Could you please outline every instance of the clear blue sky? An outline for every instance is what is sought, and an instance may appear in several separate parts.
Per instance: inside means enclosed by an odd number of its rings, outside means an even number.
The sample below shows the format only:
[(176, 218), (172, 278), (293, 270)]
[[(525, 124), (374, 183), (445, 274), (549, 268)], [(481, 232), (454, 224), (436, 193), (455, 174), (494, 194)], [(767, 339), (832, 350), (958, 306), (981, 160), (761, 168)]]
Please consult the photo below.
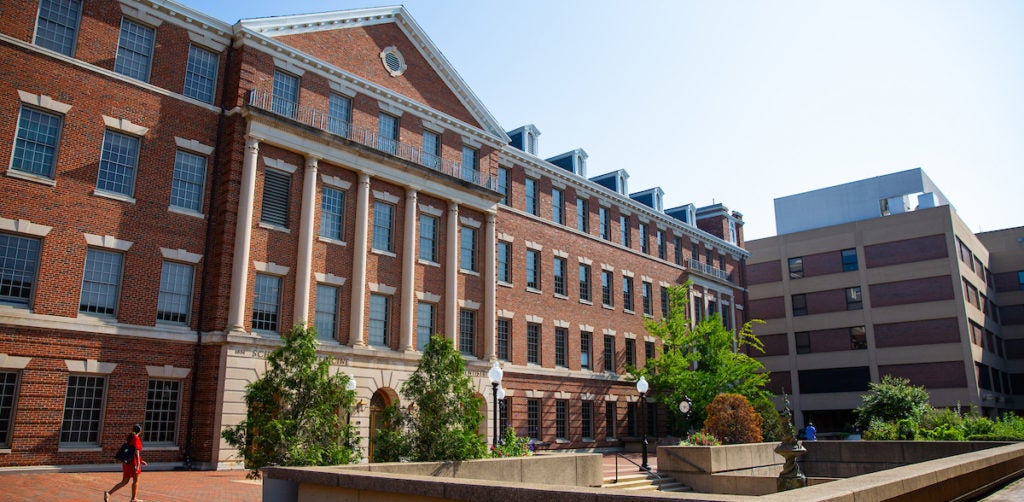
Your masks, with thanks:
[[(579, 147), (589, 152), (588, 176), (626, 168), (631, 192), (661, 185), (667, 207), (693, 202), (698, 206), (719, 202), (745, 215), (747, 239), (775, 235), (773, 198), (920, 166), (934, 180), (974, 232), (1024, 225), (1024, 1), (695, 1), (631, 2), (547, 0), (410, 0), (403, 4), (506, 130), (531, 122), (541, 130), (539, 156), (548, 157)], [(185, 4), (231, 24), (240, 19), (392, 5), (352, 0), (183, 0)]]

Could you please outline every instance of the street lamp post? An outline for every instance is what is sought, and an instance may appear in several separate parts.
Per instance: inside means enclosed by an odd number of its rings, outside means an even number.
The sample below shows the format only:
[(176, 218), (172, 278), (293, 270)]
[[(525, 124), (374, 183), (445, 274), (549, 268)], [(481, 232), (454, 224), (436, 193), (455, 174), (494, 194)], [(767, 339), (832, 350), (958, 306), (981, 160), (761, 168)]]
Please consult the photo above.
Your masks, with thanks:
[(636, 385), (636, 388), (640, 395), (641, 419), (642, 443), (642, 462), (641, 469), (650, 473), (650, 468), (648, 464), (648, 443), (645, 419), (646, 395), (649, 388), (649, 385), (644, 376), (641, 376)]
[[(355, 377), (350, 374), (348, 380), (346, 384), (346, 391), (355, 391), (357, 387), (357, 383), (356, 382)], [(347, 414), (347, 419), (346, 421), (349, 425), (351, 421), (351, 410), (349, 410)]]
[(493, 406), (494, 434), (493, 445), (497, 447), (498, 435), (498, 424), (499, 420), (498, 415), (498, 390), (502, 380), (503, 372), (496, 360), (492, 367), (488, 372), (488, 377), (492, 385), (493, 393)]
[(504, 425), (501, 421), (501, 416), (500, 411), (504, 405), (504, 400), (506, 396), (505, 388), (499, 386), (497, 393), (498, 408), (499, 412), (496, 414), (496, 418), (499, 422), (497, 430), (498, 435), (495, 444), (503, 444), (501, 439), (503, 435)]

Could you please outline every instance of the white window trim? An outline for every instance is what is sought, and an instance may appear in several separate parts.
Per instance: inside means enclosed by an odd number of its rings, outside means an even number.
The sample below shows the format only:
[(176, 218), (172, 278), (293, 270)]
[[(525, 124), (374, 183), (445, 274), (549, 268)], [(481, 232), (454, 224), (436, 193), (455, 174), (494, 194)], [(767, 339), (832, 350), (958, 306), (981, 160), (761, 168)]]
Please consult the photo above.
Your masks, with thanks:
[(472, 227), (470, 228), (478, 229), (482, 226), (482, 222), (469, 217), (464, 216), (460, 216), (460, 224), (463, 226)]
[(374, 190), (373, 195), (375, 200), (381, 200), (391, 204), (398, 204), (400, 198), (394, 195), (387, 192)]
[(423, 292), (417, 291), (416, 296), (419, 301), (436, 304), (440, 302), (441, 296), (433, 293), (427, 292)]
[(45, 237), (54, 228), (49, 226), (34, 223), (28, 220), (20, 219), (17, 220), (4, 218), (0, 218), (0, 230), (4, 230), (16, 233), (41, 237)]
[(86, 241), (89, 246), (93, 247), (109, 249), (125, 252), (128, 251), (133, 244), (133, 242), (119, 239), (109, 235), (102, 236), (86, 233), (84, 236)]
[(331, 90), (348, 98), (354, 98), (358, 92), (355, 89), (346, 84), (342, 82), (332, 80), (328, 82), (328, 83)]
[(203, 256), (202, 254), (191, 253), (183, 249), (171, 249), (162, 247), (160, 248), (163, 259), (186, 263), (196, 264), (200, 262)]
[(273, 262), (269, 262), (254, 261), (253, 266), (257, 272), (280, 276), (286, 276), (289, 272), (290, 268), (285, 266), (279, 265)]
[(67, 369), (70, 373), (81, 374), (108, 375), (112, 374), (117, 366), (117, 363), (101, 362), (94, 359), (88, 359), (86, 360), (64, 360)]
[(202, 143), (194, 139), (187, 139), (175, 136), (175, 143), (177, 147), (186, 150), (206, 156), (211, 155), (214, 151), (214, 147)]
[(426, 204), (421, 203), (417, 206), (420, 212), (428, 215), (433, 217), (440, 218), (443, 214), (443, 210), (439, 208)]
[(146, 365), (147, 374), (151, 378), (158, 378), (184, 380), (190, 373), (190, 368), (179, 368), (171, 365), (155, 366)]
[(72, 105), (57, 101), (46, 95), (37, 95), (22, 90), (18, 90), (19, 98), (24, 103), (39, 108), (44, 109), (65, 115), (72, 109)]
[(0, 353), (0, 368), (11, 369), (25, 369), (31, 361), (33, 359), (29, 357), (11, 356), (5, 353)]
[(270, 158), (265, 156), (263, 160), (264, 160), (264, 166), (270, 168), (276, 169), (284, 172), (290, 175), (296, 173), (298, 166), (291, 164), (279, 159)]
[(513, 319), (515, 315), (515, 312), (507, 310), (500, 310), (496, 311), (496, 318), (507, 319)]
[(543, 324), (544, 318), (534, 315), (527, 315), (526, 318), (527, 323), (536, 324)]
[(459, 299), (459, 307), (463, 309), (474, 310), (479, 310), (481, 305), (479, 302), (471, 301), (473, 300)]
[(342, 277), (329, 273), (315, 272), (314, 276), (317, 282), (334, 286), (343, 286), (346, 282), (346, 278)]
[(335, 176), (331, 176), (321, 173), (321, 182), (325, 185), (345, 191), (349, 190), (351, 186), (351, 183), (340, 178)]
[(105, 115), (102, 115), (104, 123), (107, 128), (131, 135), (142, 137), (148, 133), (149, 128), (136, 124), (127, 119), (110, 117)]
[(378, 283), (374, 283), (370, 282), (372, 283), (368, 283), (368, 288), (371, 292), (390, 296), (394, 295), (397, 290), (396, 287), (386, 285)]

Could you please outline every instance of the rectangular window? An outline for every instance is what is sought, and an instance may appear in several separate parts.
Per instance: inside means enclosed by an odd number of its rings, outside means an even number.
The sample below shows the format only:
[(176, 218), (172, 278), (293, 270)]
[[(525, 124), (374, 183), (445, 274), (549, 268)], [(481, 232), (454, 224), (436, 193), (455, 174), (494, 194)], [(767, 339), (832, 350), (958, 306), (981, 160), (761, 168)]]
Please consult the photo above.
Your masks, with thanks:
[(611, 372), (615, 372), (615, 339), (614, 335), (604, 335), (603, 359), (604, 371)]
[(794, 279), (803, 278), (804, 274), (802, 261), (802, 257), (788, 258), (789, 274), (790, 279)]
[(374, 201), (374, 208), (373, 234), (372, 245), (373, 249), (381, 251), (390, 252), (394, 252), (394, 220), (395, 206), (384, 202)]
[(720, 253), (718, 256), (719, 269), (723, 272), (725, 272), (726, 268), (726, 264), (725, 255)]
[(321, 207), (320, 236), (337, 241), (344, 241), (345, 215), (345, 192), (334, 188), (324, 186), (321, 190)]
[(116, 315), (122, 271), (122, 264), (123, 256), (119, 253), (90, 248), (87, 252), (82, 288), (80, 306), (80, 312), (110, 315)]
[(638, 227), (639, 228), (640, 248), (642, 253), (649, 254), (649, 233), (647, 225), (641, 222)]
[(610, 217), (609, 212), (609, 208), (601, 206), (599, 210), (600, 237), (605, 240), (610, 240), (611, 228)]
[(669, 317), (670, 302), (668, 288), (664, 286), (661, 286), (660, 291), (660, 297), (661, 313), (663, 318)]
[(368, 341), (369, 345), (387, 347), (389, 342), (390, 320), (390, 297), (378, 294), (370, 294), (370, 311), (368, 327)]
[(96, 189), (119, 194), (131, 197), (133, 193), (139, 150), (139, 138), (133, 137), (107, 130), (104, 136)]
[(646, 404), (645, 417), (646, 424), (645, 425), (646, 429), (645, 430), (648, 435), (657, 435), (657, 421), (656, 404), (647, 400)]
[(464, 145), (462, 151), (462, 179), (470, 182), (478, 183), (480, 179), (480, 175), (478, 151), (468, 146)]
[(865, 326), (858, 326), (849, 328), (851, 347), (852, 350), (866, 350), (867, 348), (866, 335)]
[(633, 278), (624, 276), (622, 281), (623, 295), (623, 309), (626, 311), (633, 311), (634, 307), (633, 290)]
[(561, 189), (553, 188), (552, 191), (552, 221), (559, 224), (565, 224), (564, 192)]
[(577, 197), (576, 201), (577, 229), (578, 230), (589, 234), (589, 214), (587, 200), (583, 198)]
[(721, 311), (722, 321), (723, 327), (727, 330), (732, 331), (732, 315), (729, 306), (723, 303)]
[(706, 250), (706, 256), (705, 260), (707, 264), (709, 267), (713, 265), (713, 252), (711, 248), (705, 248)]
[(499, 318), (497, 321), (496, 331), (497, 345), (497, 357), (501, 360), (506, 361), (510, 361), (510, 342), (512, 334), (511, 331), (511, 319)]
[(554, 292), (556, 295), (567, 296), (567, 266), (566, 259), (559, 257), (555, 257), (553, 262), (554, 280)]
[(808, 313), (807, 309), (806, 296), (805, 294), (799, 294), (795, 295), (792, 295), (792, 316), (804, 316)]
[(14, 421), (15, 400), (17, 393), (19, 373), (14, 371), (0, 371), (0, 447), (5, 448), (9, 448), (10, 444), (11, 433)]
[(638, 436), (637, 406), (637, 402), (627, 402), (627, 436), (632, 437)]
[(567, 344), (568, 332), (567, 328), (561, 327), (555, 327), (555, 365), (558, 367), (567, 367)]
[(503, 436), (505, 431), (510, 425), (510, 404), (511, 398), (505, 398), (507, 399), (500, 400), (498, 404), (499, 422), (499, 430), (498, 434), (500, 438)]
[(643, 310), (644, 314), (649, 316), (653, 315), (653, 285), (648, 282), (642, 282), (642, 292)]
[(459, 350), (464, 355), (471, 356), (475, 355), (476, 327), (476, 310), (461, 309), (459, 319)]
[(591, 266), (586, 264), (580, 263), (579, 266), (579, 296), (581, 301), (591, 302)]
[(527, 430), (528, 437), (535, 439), (540, 439), (541, 435), (541, 423), (540, 419), (541, 415), (540, 400), (532, 398), (527, 400)]
[(180, 407), (181, 381), (177, 380), (170, 380), (154, 379), (148, 381), (145, 416), (142, 426), (143, 430), (143, 440), (148, 444), (156, 444), (173, 445), (176, 441)]
[(691, 259), (694, 261), (699, 262), (700, 258), (699, 243), (693, 242), (691, 245)]
[(860, 310), (863, 308), (861, 286), (846, 288), (846, 306), (847, 310)]
[(219, 58), (217, 54), (190, 44), (186, 70), (183, 92), (185, 96), (207, 103), (213, 103)]
[(11, 169), (52, 179), (54, 175), (56, 161), (63, 118), (61, 115), (53, 114), (22, 106), (20, 112)]
[(602, 277), (602, 302), (605, 307), (613, 307), (613, 279), (612, 272), (607, 270), (602, 270), (601, 279)]
[(281, 286), (281, 278), (263, 274), (256, 274), (255, 281), (255, 296), (253, 304), (252, 321), (252, 330), (258, 332), (277, 333), (279, 329)]
[(636, 367), (636, 340), (628, 337), (625, 341), (625, 352), (626, 364), (631, 367)]
[(399, 126), (400, 122), (398, 117), (384, 113), (380, 113), (378, 125), (378, 140), (377, 145), (378, 149), (387, 153), (394, 154), (397, 152), (397, 147), (399, 136)]
[(705, 306), (702, 298), (695, 298), (696, 301), (693, 302), (694, 312), (694, 319), (695, 323), (699, 323), (703, 321), (704, 315), (704, 308)]
[(1024, 290), (1024, 271), (1018, 271), (1018, 289), (1020, 290)]
[(193, 289), (194, 266), (175, 262), (163, 261), (159, 290), (157, 312), (157, 320), (188, 325), (191, 311), (191, 296)]
[(0, 303), (5, 303), (28, 306), (32, 300), (36, 285), (40, 255), (40, 243), (38, 239), (0, 233)]
[(497, 247), (497, 281), (512, 284), (512, 264), (511, 260), (512, 252), (512, 243), (503, 241), (499, 241)]
[(440, 169), (441, 163), (441, 138), (440, 134), (425, 129), (423, 132), (422, 164), (432, 169)]
[(274, 113), (295, 119), (298, 110), (299, 96), (299, 78), (295, 76), (279, 70), (275, 70), (272, 86), (272, 98), (271, 109)]
[(538, 184), (537, 180), (530, 178), (525, 178), (525, 211), (532, 215), (539, 215), (538, 209), (539, 207), (539, 197)]
[(264, 183), (262, 200), (261, 221), (266, 223), (284, 228), (288, 228), (289, 221), (290, 191), (291, 174), (273, 169), (264, 169)]
[(74, 56), (76, 40), (81, 16), (82, 4), (81, 0), (41, 0), (39, 8), (35, 40), (35, 44), (60, 53), (70, 57)]
[(605, 412), (605, 416), (606, 438), (613, 439), (616, 437), (616, 426), (617, 418), (616, 401), (606, 401)]
[(338, 318), (338, 287), (322, 284), (316, 284), (316, 296), (314, 325), (319, 339), (324, 340), (335, 340), (335, 334), (337, 330)]
[(797, 332), (795, 334), (796, 350), (797, 354), (806, 354), (811, 352), (810, 337), (810, 332)]
[(737, 225), (735, 220), (730, 219), (728, 223), (728, 242), (736, 244), (738, 239)]
[(655, 342), (646, 341), (644, 342), (645, 356), (645, 364), (655, 358)]
[(114, 71), (127, 76), (148, 83), (155, 39), (155, 30), (123, 17), (120, 30), (119, 41), (114, 64)]
[(437, 242), (439, 223), (437, 218), (426, 214), (420, 214), (419, 221), (419, 259), (433, 263), (438, 263), (438, 247)]
[(527, 282), (526, 287), (532, 289), (539, 290), (541, 289), (540, 276), (540, 252), (536, 250), (531, 249), (527, 250), (526, 277)]
[(478, 272), (477, 241), (477, 230), (473, 227), (461, 227), (460, 240), (460, 268), (465, 271)]
[(351, 131), (351, 122), (352, 102), (351, 98), (334, 93), (330, 93), (328, 108), (328, 119), (327, 128), (329, 132), (344, 137), (349, 138)]
[(624, 215), (620, 215), (620, 244), (626, 247), (631, 247), (631, 242), (629, 217)]
[(106, 386), (106, 378), (99, 376), (77, 375), (68, 375), (64, 410), (59, 443), (63, 446), (99, 446), (102, 415)]
[(568, 440), (568, 401), (563, 399), (556, 399), (556, 439), (564, 441)]
[(592, 332), (581, 331), (580, 338), (580, 363), (581, 369), (592, 370), (591, 364), (592, 342)]
[(417, 351), (424, 352), (430, 339), (436, 332), (435, 318), (436, 314), (436, 305), (432, 303), (422, 302), (417, 302), (417, 323), (416, 328), (417, 346)]
[(497, 176), (497, 191), (502, 194), (502, 199), (498, 202), (505, 205), (510, 205), (511, 195), (510, 170), (499, 166)]
[(664, 232), (661, 230), (657, 230), (656, 234), (656, 238), (658, 257), (663, 260), (666, 259), (667, 255), (666, 245)]
[(858, 270), (858, 261), (856, 249), (845, 249), (841, 251), (842, 268), (844, 272)]
[(674, 257), (676, 265), (683, 265), (683, 254), (682, 237), (675, 237), (674, 242)]
[(202, 212), (203, 196), (203, 189), (206, 175), (207, 159), (208, 158), (178, 149), (175, 158), (170, 205), (198, 213)]
[(582, 401), (581, 414), (581, 435), (584, 440), (592, 440), (594, 435), (593, 432), (593, 401), (588, 400)]
[(539, 356), (540, 350), (541, 325), (530, 322), (527, 326), (527, 362), (533, 364), (539, 364), (540, 362)]

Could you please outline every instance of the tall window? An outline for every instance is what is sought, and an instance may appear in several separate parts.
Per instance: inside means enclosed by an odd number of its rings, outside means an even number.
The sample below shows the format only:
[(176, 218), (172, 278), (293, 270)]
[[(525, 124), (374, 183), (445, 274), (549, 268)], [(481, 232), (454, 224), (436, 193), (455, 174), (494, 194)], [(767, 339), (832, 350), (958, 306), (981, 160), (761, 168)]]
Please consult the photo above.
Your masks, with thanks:
[(599, 215), (600, 233), (600, 237), (605, 240), (610, 240), (611, 228), (610, 217), (609, 212), (609, 208), (599, 206)]
[(321, 209), (320, 236), (337, 241), (344, 241), (345, 215), (345, 192), (334, 188), (324, 186), (321, 190)]
[(279, 329), (281, 278), (263, 274), (256, 274), (255, 281), (255, 296), (253, 304), (252, 321), (252, 330), (259, 332), (277, 333)]
[(423, 134), (422, 163), (426, 166), (432, 169), (439, 169), (441, 165), (441, 138), (440, 134), (424, 129)]
[(541, 288), (540, 277), (540, 252), (537, 250), (529, 249), (527, 252), (526, 274), (527, 288), (538, 290)]
[(865, 326), (850, 327), (849, 329), (851, 345), (851, 350), (866, 350), (867, 348), (866, 335)]
[(213, 103), (215, 86), (218, 70), (218, 54), (190, 44), (188, 59), (186, 65), (186, 72), (183, 90), (185, 96), (207, 103)]
[(589, 214), (587, 200), (577, 196), (576, 202), (577, 230), (587, 233), (589, 233)]
[(162, 272), (160, 282), (157, 311), (157, 320), (188, 325), (191, 308), (191, 296), (193, 288), (194, 266), (175, 262), (165, 261), (162, 266)]
[(796, 349), (797, 354), (805, 354), (811, 352), (810, 336), (810, 332), (797, 332), (794, 333)]
[(604, 335), (603, 358), (603, 363), (604, 371), (611, 372), (615, 372), (615, 340), (614, 335)]
[(620, 244), (626, 247), (630, 247), (631, 245), (630, 230), (629, 217), (624, 215), (620, 215)]
[(115, 315), (118, 303), (120, 282), (121, 282), (123, 256), (119, 253), (90, 248), (87, 252), (81, 295), (80, 308), (81, 312), (111, 315)]
[(351, 98), (331, 92), (328, 105), (328, 119), (327, 128), (329, 132), (346, 138), (350, 136), (351, 130), (351, 120), (352, 102)]
[(606, 401), (605, 417), (606, 437), (612, 439), (616, 437), (616, 421), (617, 418), (616, 401)]
[(661, 313), (663, 318), (668, 317), (670, 308), (669, 292), (667, 287), (661, 285), (660, 292), (660, 297)]
[(178, 149), (175, 159), (170, 205), (176, 207), (196, 212), (202, 212), (203, 190), (206, 173), (207, 159), (208, 158)]
[(478, 272), (477, 246), (477, 232), (476, 228), (461, 226), (460, 245), (460, 267), (462, 270)]
[(139, 139), (134, 137), (107, 130), (105, 133), (98, 173), (97, 188), (99, 190), (120, 194), (131, 197), (133, 193), (139, 150)]
[(796, 279), (804, 277), (804, 272), (803, 268), (802, 257), (788, 258), (789, 275), (790, 279)]
[(713, 265), (713, 250), (710, 248), (705, 247), (705, 252), (705, 261), (709, 267)]
[(581, 331), (580, 338), (580, 365), (582, 369), (592, 369), (591, 357), (592, 351), (592, 332)]
[(438, 248), (437, 244), (438, 230), (438, 218), (424, 214), (420, 214), (419, 219), (419, 259), (433, 263), (438, 263)]
[(480, 178), (479, 157), (478, 158), (479, 152), (475, 149), (465, 145), (463, 145), (462, 156), (462, 179), (468, 181), (475, 182), (479, 182)]
[(510, 361), (510, 342), (512, 333), (511, 332), (511, 319), (503, 318), (499, 318), (497, 321), (496, 331), (497, 345), (497, 357), (502, 360), (506, 361)]
[(842, 268), (844, 272), (858, 270), (858, 261), (856, 249), (845, 249), (841, 251), (841, 256)]
[(378, 294), (370, 294), (370, 311), (368, 327), (368, 344), (375, 346), (388, 346), (390, 326), (390, 297)]
[(555, 187), (552, 191), (552, 221), (559, 224), (565, 224), (564, 191)]
[(78, 0), (42, 0), (40, 3), (35, 40), (35, 44), (68, 56), (74, 56), (75, 46), (82, 8), (82, 2)]
[(1024, 271), (1018, 271), (1018, 289), (1020, 290), (1024, 290)]
[(555, 365), (558, 367), (567, 367), (567, 347), (568, 329), (563, 327), (555, 327)]
[(459, 349), (462, 354), (471, 356), (475, 354), (476, 328), (476, 310), (461, 309), (459, 319)]
[(417, 343), (417, 350), (421, 352), (425, 351), (427, 344), (429, 343), (430, 337), (436, 334), (435, 320), (436, 314), (436, 304), (425, 302), (418, 302), (417, 307), (417, 325), (416, 329)]
[(591, 300), (591, 266), (580, 262), (579, 267), (579, 290), (580, 300), (590, 302)]
[(718, 257), (719, 269), (723, 272), (725, 272), (726, 268), (726, 264), (725, 255), (719, 252)]
[(642, 282), (642, 294), (643, 310), (644, 314), (649, 316), (653, 315), (653, 285), (648, 282)]
[(119, 40), (113, 71), (144, 82), (149, 80), (150, 69), (155, 39), (155, 30), (125, 18), (122, 18)]
[(540, 360), (539, 356), (540, 350), (540, 342), (541, 328), (540, 324), (530, 323), (527, 326), (527, 362), (533, 364), (539, 364)]
[(390, 252), (394, 252), (394, 218), (395, 208), (393, 205), (379, 201), (374, 201), (374, 213), (373, 232), (372, 247), (376, 250)]
[(642, 222), (639, 227), (640, 248), (642, 253), (649, 254), (649, 235), (648, 226)]
[(623, 286), (623, 309), (627, 311), (634, 311), (633, 288), (633, 277), (624, 276), (622, 284)]
[(807, 309), (806, 294), (797, 294), (791, 296), (792, 306), (792, 316), (804, 316), (808, 313)]
[(645, 357), (645, 366), (648, 361), (654, 360), (655, 355), (655, 343), (650, 341), (644, 341)]
[(289, 223), (290, 191), (291, 174), (274, 169), (264, 169), (264, 183), (262, 200), (261, 221), (276, 226), (287, 228)]
[(656, 233), (656, 240), (658, 257), (665, 260), (667, 255), (666, 246), (664, 231), (659, 229)]
[(626, 430), (627, 436), (633, 437), (638, 436), (637, 403), (633, 402), (627, 402), (627, 425)]
[(555, 257), (553, 262), (554, 278), (554, 293), (558, 295), (567, 296), (567, 264), (566, 259), (559, 257)]
[(499, 202), (505, 205), (510, 205), (511, 193), (510, 171), (508, 168), (500, 167), (499, 166), (497, 176), (497, 191), (502, 194), (502, 198)]
[(593, 401), (588, 400), (582, 401), (581, 414), (581, 435), (584, 440), (589, 440), (593, 439)]
[(299, 78), (295, 76), (276, 69), (274, 76), (272, 87), (272, 98), (271, 109), (274, 113), (293, 118), (297, 115), (299, 99)]
[(683, 265), (683, 247), (682, 242), (683, 242), (681, 237), (675, 237), (674, 242), (674, 260), (677, 265)]
[(319, 339), (324, 340), (334, 340), (338, 322), (338, 287), (322, 284), (317, 284), (316, 289), (316, 299), (314, 324)]
[(40, 243), (38, 239), (0, 233), (0, 303), (8, 303), (20, 305), (29, 305), (32, 299), (36, 284), (40, 254)]
[(626, 364), (632, 367), (636, 367), (636, 340), (628, 337), (625, 341), (625, 356)]
[(526, 178), (524, 190), (525, 192), (525, 209), (527, 213), (534, 215), (539, 215), (539, 199), (538, 184), (537, 180), (530, 178)]
[(64, 117), (24, 106), (22, 106), (20, 112), (11, 169), (53, 179), (63, 118)]
[(535, 439), (540, 439), (541, 435), (541, 423), (540, 419), (541, 413), (540, 399), (531, 398), (527, 400), (527, 430), (528, 437)]
[(568, 401), (563, 399), (556, 399), (556, 438), (559, 440), (568, 440)]
[(697, 262), (701, 261), (700, 260), (700, 252), (699, 243), (693, 242), (691, 245), (691, 259)]
[(846, 294), (846, 306), (847, 310), (861, 310), (863, 306), (861, 287), (854, 287), (846, 288), (845, 292)]
[(602, 294), (602, 304), (607, 307), (613, 307), (613, 279), (612, 272), (607, 270), (602, 270), (601, 278)]
[(99, 431), (100, 433), (106, 386), (106, 378), (101, 376), (75, 375), (68, 375), (64, 411), (59, 443), (68, 446), (98, 446), (100, 442)]
[(512, 243), (504, 241), (498, 241), (497, 250), (497, 268), (496, 272), (497, 276), (497, 281), (512, 284), (512, 265), (511, 261), (512, 251)]
[(19, 372), (14, 371), (0, 371), (0, 447), (4, 448), (8, 448), (10, 444), (10, 435), (14, 420), (15, 400), (18, 383)]
[(179, 416), (181, 380), (174, 380), (152, 379), (148, 381), (145, 414), (143, 425), (143, 440), (148, 444), (159, 444), (172, 445), (176, 442)]

